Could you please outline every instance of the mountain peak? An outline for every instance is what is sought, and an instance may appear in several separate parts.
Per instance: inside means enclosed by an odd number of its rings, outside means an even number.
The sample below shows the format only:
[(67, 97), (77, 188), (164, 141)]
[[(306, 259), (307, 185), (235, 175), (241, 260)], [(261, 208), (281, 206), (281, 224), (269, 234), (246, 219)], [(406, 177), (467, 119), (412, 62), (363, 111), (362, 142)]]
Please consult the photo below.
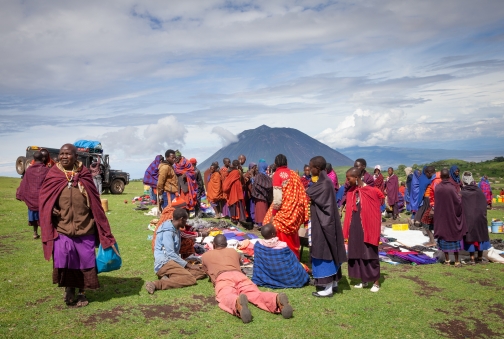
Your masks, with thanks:
[(319, 155), (323, 156), (326, 160), (334, 166), (353, 166), (353, 161), (344, 155), (300, 131), (292, 128), (288, 128), (270, 127), (266, 125), (262, 125), (254, 129), (246, 130), (238, 134), (239, 139), (238, 141), (220, 149), (199, 165), (202, 169), (206, 169), (214, 161), (221, 163), (224, 158), (237, 159), (240, 154), (244, 154), (247, 158), (246, 165), (250, 162), (258, 162), (259, 159), (264, 158), (270, 164), (274, 162), (274, 158), (279, 154), (283, 154), (287, 157), (289, 168), (296, 170), (302, 170), (312, 157)]

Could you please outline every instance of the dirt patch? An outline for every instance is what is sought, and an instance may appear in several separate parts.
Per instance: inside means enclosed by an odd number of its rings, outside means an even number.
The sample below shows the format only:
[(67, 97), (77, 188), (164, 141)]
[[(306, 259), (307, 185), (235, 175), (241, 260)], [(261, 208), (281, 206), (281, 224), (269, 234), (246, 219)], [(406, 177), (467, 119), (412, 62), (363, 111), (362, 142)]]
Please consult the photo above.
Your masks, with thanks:
[(180, 329), (179, 332), (180, 334), (185, 335), (193, 335), (197, 333), (199, 331), (195, 330), (188, 330)]
[(419, 288), (415, 290), (415, 293), (420, 296), (427, 297), (431, 297), (437, 292), (441, 292), (444, 290), (442, 289), (432, 285), (425, 281), (417, 277), (406, 276), (402, 275), (401, 278), (407, 279), (412, 281), (416, 283), (419, 287)]
[[(488, 325), (484, 323), (480, 320), (475, 318), (467, 318), (464, 320), (453, 320), (445, 322), (434, 324), (430, 326), (439, 332), (444, 336), (451, 339), (482, 338), (492, 338), (500, 336), (501, 333), (497, 333), (491, 330)], [(472, 324), (474, 328), (469, 328), (469, 326), (472, 322)]]
[(159, 333), (157, 334), (162, 335), (168, 335), (170, 332), (170, 330), (166, 329), (167, 330), (163, 330), (159, 331)]
[[(143, 314), (144, 318), (148, 321), (158, 318), (178, 320), (187, 320), (196, 313), (198, 313), (205, 310), (211, 306), (218, 305), (214, 297), (206, 297), (202, 295), (195, 295), (191, 298), (197, 302), (182, 302), (170, 305), (138, 305), (134, 307), (128, 308), (120, 306), (116, 307), (111, 310), (99, 312), (92, 315), (83, 321), (83, 325), (89, 325), (93, 326), (102, 321), (108, 321), (112, 323), (117, 323), (122, 318), (127, 317), (135, 312), (139, 312)], [(187, 335), (190, 335), (188, 330)]]
[(489, 306), (488, 311), (489, 314), (494, 314), (500, 319), (504, 319), (504, 305), (498, 303)]
[(36, 306), (46, 302), (52, 299), (52, 297), (51, 296), (47, 296), (45, 297), (32, 302), (28, 302), (27, 301), (26, 306)]
[(343, 329), (347, 330), (353, 328), (351, 325), (345, 324), (339, 324), (339, 326)]
[(0, 253), (3, 254), (12, 254), (15, 249), (13, 246), (1, 243), (0, 244)]
[(466, 281), (469, 282), (467, 283), (473, 284), (477, 283), (481, 285), (481, 286), (488, 287), (496, 287), (498, 286), (488, 281), (482, 280), (475, 280), (471, 279)]

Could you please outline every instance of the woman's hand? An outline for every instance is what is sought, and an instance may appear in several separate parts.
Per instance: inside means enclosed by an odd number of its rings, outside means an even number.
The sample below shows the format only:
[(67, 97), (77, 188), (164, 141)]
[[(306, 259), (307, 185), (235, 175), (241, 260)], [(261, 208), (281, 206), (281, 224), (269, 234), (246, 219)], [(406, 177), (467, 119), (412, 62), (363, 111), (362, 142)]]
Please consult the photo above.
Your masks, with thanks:
[(55, 216), (60, 216), (61, 214), (60, 210), (54, 207), (53, 207), (52, 211), (52, 215)]

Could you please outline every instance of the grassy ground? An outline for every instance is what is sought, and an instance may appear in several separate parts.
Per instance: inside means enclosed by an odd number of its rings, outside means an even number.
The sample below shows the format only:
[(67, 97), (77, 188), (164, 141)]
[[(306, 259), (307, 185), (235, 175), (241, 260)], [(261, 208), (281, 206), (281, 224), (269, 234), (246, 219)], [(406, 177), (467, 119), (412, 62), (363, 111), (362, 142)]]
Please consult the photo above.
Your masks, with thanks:
[[(52, 263), (44, 261), (40, 241), (32, 240), (30, 229), (26, 225), (26, 206), (13, 198), (20, 180), (11, 178), (0, 178), (0, 273), (0, 337), (9, 338), (79, 337), (112, 338), (192, 337), (199, 338), (302, 338), (318, 337), (363, 338), (491, 338), (504, 337), (504, 298), (501, 293), (504, 286), (504, 265), (494, 264), (457, 269), (444, 267), (439, 264), (426, 266), (382, 265), (382, 289), (376, 295), (367, 290), (351, 290), (349, 278), (343, 277), (340, 294), (328, 299), (318, 299), (311, 296), (312, 287), (286, 291), (295, 309), (295, 318), (288, 320), (252, 307), (253, 322), (245, 325), (238, 319), (220, 310), (214, 301), (212, 284), (205, 280), (199, 281), (197, 286), (169, 291), (159, 291), (150, 296), (144, 289), (145, 282), (155, 278), (147, 226), (151, 218), (134, 209), (130, 199), (143, 191), (140, 183), (130, 184), (123, 195), (107, 195), (110, 210), (108, 216), (124, 260), (121, 270), (100, 275), (101, 289), (86, 293), (91, 303), (85, 308), (68, 308), (62, 301), (62, 290), (51, 284)], [(492, 214), (503, 216), (503, 210), (495, 210)], [(305, 249), (304, 260), (309, 257)]]

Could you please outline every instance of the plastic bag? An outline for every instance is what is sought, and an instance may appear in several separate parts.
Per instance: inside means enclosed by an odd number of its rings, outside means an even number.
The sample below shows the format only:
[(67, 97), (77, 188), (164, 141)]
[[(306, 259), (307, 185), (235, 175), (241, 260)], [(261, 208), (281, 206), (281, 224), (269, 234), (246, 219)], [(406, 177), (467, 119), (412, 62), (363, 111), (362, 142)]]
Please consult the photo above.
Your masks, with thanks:
[(122, 265), (122, 260), (119, 253), (119, 249), (117, 243), (115, 243), (114, 246), (117, 251), (117, 254), (112, 247), (105, 249), (102, 248), (101, 244), (99, 245), (98, 252), (96, 256), (96, 262), (97, 272), (100, 273), (105, 272), (109, 272), (120, 269)]

